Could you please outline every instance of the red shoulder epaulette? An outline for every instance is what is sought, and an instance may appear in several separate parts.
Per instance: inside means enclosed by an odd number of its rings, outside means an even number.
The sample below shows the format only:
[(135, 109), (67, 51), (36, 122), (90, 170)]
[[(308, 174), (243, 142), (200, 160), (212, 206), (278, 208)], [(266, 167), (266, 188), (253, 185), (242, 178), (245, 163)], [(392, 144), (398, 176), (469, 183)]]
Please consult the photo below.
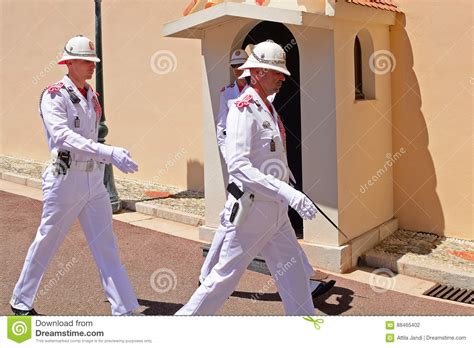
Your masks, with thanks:
[(251, 103), (253, 99), (252, 95), (249, 94), (244, 96), (243, 98), (236, 101), (235, 104), (238, 108), (242, 108), (247, 106)]
[(47, 87), (47, 91), (50, 93), (56, 93), (60, 91), (60, 89), (65, 85), (61, 82), (57, 82), (59, 83), (56, 83)]

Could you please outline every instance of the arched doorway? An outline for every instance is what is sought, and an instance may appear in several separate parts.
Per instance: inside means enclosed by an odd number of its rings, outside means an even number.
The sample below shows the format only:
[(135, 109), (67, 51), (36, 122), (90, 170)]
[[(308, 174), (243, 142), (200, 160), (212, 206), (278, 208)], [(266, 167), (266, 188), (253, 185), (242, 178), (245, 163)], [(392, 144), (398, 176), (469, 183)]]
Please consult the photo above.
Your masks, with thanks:
[[(286, 65), (292, 76), (287, 77), (280, 91), (277, 95), (273, 103), (284, 123), (287, 135), (287, 142), (288, 162), (291, 170), (294, 175), (297, 182), (297, 189), (301, 190), (302, 184), (302, 166), (301, 143), (301, 114), (300, 91), (300, 79), (299, 52), (296, 40), (290, 31), (284, 24), (266, 21), (258, 24), (248, 33), (242, 44), (243, 49), (249, 44), (255, 44), (270, 39), (279, 44), (285, 49), (287, 62)], [(293, 209), (290, 209), (289, 216), (298, 238), (303, 238), (303, 221)]]

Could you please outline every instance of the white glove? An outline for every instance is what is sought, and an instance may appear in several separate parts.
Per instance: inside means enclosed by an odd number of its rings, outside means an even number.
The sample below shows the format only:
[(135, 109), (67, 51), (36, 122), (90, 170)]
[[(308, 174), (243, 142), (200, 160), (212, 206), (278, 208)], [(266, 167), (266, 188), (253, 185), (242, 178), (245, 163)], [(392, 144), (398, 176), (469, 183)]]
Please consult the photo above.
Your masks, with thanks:
[(316, 214), (317, 210), (315, 206), (307, 196), (301, 192), (293, 188), (289, 185), (283, 182), (279, 190), (279, 194), (287, 203), (291, 207), (305, 220), (310, 220), (314, 218)]
[(124, 173), (126, 174), (131, 173), (138, 171), (138, 166), (131, 158), (129, 151), (123, 148), (117, 147), (113, 147), (111, 158), (111, 163)]

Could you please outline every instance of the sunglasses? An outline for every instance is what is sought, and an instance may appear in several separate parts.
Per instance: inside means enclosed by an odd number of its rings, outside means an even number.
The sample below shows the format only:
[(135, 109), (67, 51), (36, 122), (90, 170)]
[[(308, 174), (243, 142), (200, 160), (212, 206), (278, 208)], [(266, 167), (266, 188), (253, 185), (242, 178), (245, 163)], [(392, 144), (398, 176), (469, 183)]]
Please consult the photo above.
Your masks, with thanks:
[(243, 65), (241, 64), (231, 64), (231, 67), (234, 69), (238, 68)]

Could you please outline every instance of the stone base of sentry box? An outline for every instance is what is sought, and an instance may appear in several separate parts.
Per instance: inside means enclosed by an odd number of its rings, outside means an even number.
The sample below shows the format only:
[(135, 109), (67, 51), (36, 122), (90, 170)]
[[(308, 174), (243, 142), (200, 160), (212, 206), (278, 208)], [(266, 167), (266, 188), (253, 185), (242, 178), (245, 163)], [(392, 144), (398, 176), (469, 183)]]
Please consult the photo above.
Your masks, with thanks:
[(360, 257), (367, 251), (371, 249), (398, 229), (398, 220), (393, 218), (378, 226), (377, 226), (340, 246), (333, 246), (325, 245), (303, 241), (300, 242), (312, 266), (317, 268), (321, 268), (332, 272), (345, 273), (357, 267)]

